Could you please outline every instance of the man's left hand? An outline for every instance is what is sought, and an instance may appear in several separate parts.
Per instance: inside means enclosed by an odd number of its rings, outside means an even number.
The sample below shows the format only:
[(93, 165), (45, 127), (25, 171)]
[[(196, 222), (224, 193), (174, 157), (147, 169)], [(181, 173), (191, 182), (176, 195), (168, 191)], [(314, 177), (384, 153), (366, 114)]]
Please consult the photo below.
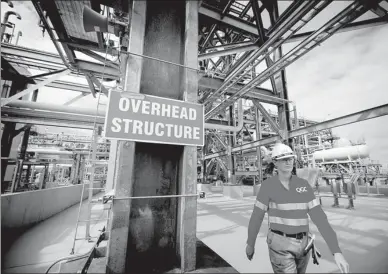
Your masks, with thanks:
[(335, 253), (334, 256), (335, 261), (338, 267), (342, 274), (343, 273), (349, 273), (349, 265), (348, 263), (344, 257), (342, 253)]

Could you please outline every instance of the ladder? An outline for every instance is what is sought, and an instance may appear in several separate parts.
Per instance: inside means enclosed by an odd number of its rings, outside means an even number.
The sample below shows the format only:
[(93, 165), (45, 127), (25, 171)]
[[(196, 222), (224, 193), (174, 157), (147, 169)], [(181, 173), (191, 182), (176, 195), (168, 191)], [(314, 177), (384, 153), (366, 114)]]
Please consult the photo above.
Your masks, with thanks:
[[(81, 240), (86, 240), (90, 241), (94, 238), (98, 238), (100, 236), (92, 237), (90, 234), (90, 229), (91, 223), (99, 222), (104, 221), (108, 222), (110, 217), (110, 204), (106, 205), (107, 202), (108, 201), (102, 198), (98, 199), (93, 199), (93, 194), (94, 190), (105, 191), (105, 188), (94, 188), (95, 171), (97, 160), (96, 161), (97, 143), (99, 134), (97, 132), (101, 130), (93, 130), (92, 148), (91, 146), (92, 152), (91, 157), (89, 157), (88, 162), (91, 168), (90, 171), (90, 175), (88, 191), (87, 206), (87, 212), (85, 220), (80, 220), (81, 211), (82, 207), (83, 199), (85, 191), (86, 180), (83, 180), (82, 184), (82, 188), (79, 207), (78, 214), (73, 241), (72, 249), (70, 254), (74, 254), (76, 241)], [(92, 213), (99, 210), (108, 210), (108, 214), (107, 218), (100, 218), (92, 219)], [(86, 223), (85, 237), (77, 238), (77, 234), (80, 223)], [(97, 210), (93, 211), (93, 204), (100, 204), (104, 206), (97, 208)]]

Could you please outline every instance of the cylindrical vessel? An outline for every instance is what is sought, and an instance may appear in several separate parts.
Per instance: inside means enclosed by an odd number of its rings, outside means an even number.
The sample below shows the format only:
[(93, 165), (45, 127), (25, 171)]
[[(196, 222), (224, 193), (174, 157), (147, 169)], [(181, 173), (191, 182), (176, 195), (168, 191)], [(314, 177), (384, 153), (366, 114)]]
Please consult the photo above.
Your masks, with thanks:
[(369, 157), (369, 148), (365, 145), (358, 145), (354, 146), (351, 146), (335, 148), (324, 150), (314, 152), (313, 156), (316, 162), (325, 162), (337, 160), (338, 161), (343, 161), (348, 160), (350, 161), (360, 159), (364, 159)]

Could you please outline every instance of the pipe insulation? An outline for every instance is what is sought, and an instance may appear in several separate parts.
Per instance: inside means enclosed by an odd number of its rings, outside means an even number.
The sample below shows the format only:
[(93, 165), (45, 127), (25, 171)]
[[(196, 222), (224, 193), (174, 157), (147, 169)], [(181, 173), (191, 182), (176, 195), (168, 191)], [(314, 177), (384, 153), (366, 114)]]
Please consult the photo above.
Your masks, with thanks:
[[(44, 103), (34, 102), (21, 100), (17, 100), (7, 104), (8, 107), (17, 108), (32, 109), (37, 110), (50, 111), (63, 113), (80, 115), (87, 116), (91, 116), (92, 119), (95, 116), (102, 118), (106, 118), (105, 117), (106, 110), (99, 108), (98, 110), (89, 108), (79, 108), (63, 105), (59, 105)], [(243, 113), (242, 98), (238, 102), (238, 122), (237, 126), (230, 126), (205, 123), (205, 128), (212, 129), (237, 132), (241, 130), (243, 126)]]

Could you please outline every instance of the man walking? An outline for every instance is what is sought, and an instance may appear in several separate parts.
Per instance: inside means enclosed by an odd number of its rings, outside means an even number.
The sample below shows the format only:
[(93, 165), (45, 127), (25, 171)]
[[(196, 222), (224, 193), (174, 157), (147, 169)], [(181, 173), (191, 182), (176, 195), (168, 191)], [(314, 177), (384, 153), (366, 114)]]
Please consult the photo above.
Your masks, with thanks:
[(339, 247), (336, 234), (330, 225), (326, 215), (317, 201), (312, 188), (307, 181), (291, 174), (293, 168), (295, 155), (289, 146), (282, 144), (276, 144), (272, 152), (272, 159), (278, 171), (278, 175), (272, 177), (263, 182), (258, 194), (249, 224), (246, 250), (246, 254), (249, 260), (253, 258), (256, 239), (266, 212), (268, 213), (269, 223), (269, 231), (267, 237), (267, 242), (269, 250), (269, 255), (274, 273), (305, 273), (308, 263), (310, 257), (309, 253), (304, 256), (304, 250), (308, 243), (308, 237), (309, 227), (307, 213), (317, 226), (319, 231), (328, 245), (331, 252), (334, 256), (335, 261), (342, 273), (349, 273), (349, 265), (343, 256)]

